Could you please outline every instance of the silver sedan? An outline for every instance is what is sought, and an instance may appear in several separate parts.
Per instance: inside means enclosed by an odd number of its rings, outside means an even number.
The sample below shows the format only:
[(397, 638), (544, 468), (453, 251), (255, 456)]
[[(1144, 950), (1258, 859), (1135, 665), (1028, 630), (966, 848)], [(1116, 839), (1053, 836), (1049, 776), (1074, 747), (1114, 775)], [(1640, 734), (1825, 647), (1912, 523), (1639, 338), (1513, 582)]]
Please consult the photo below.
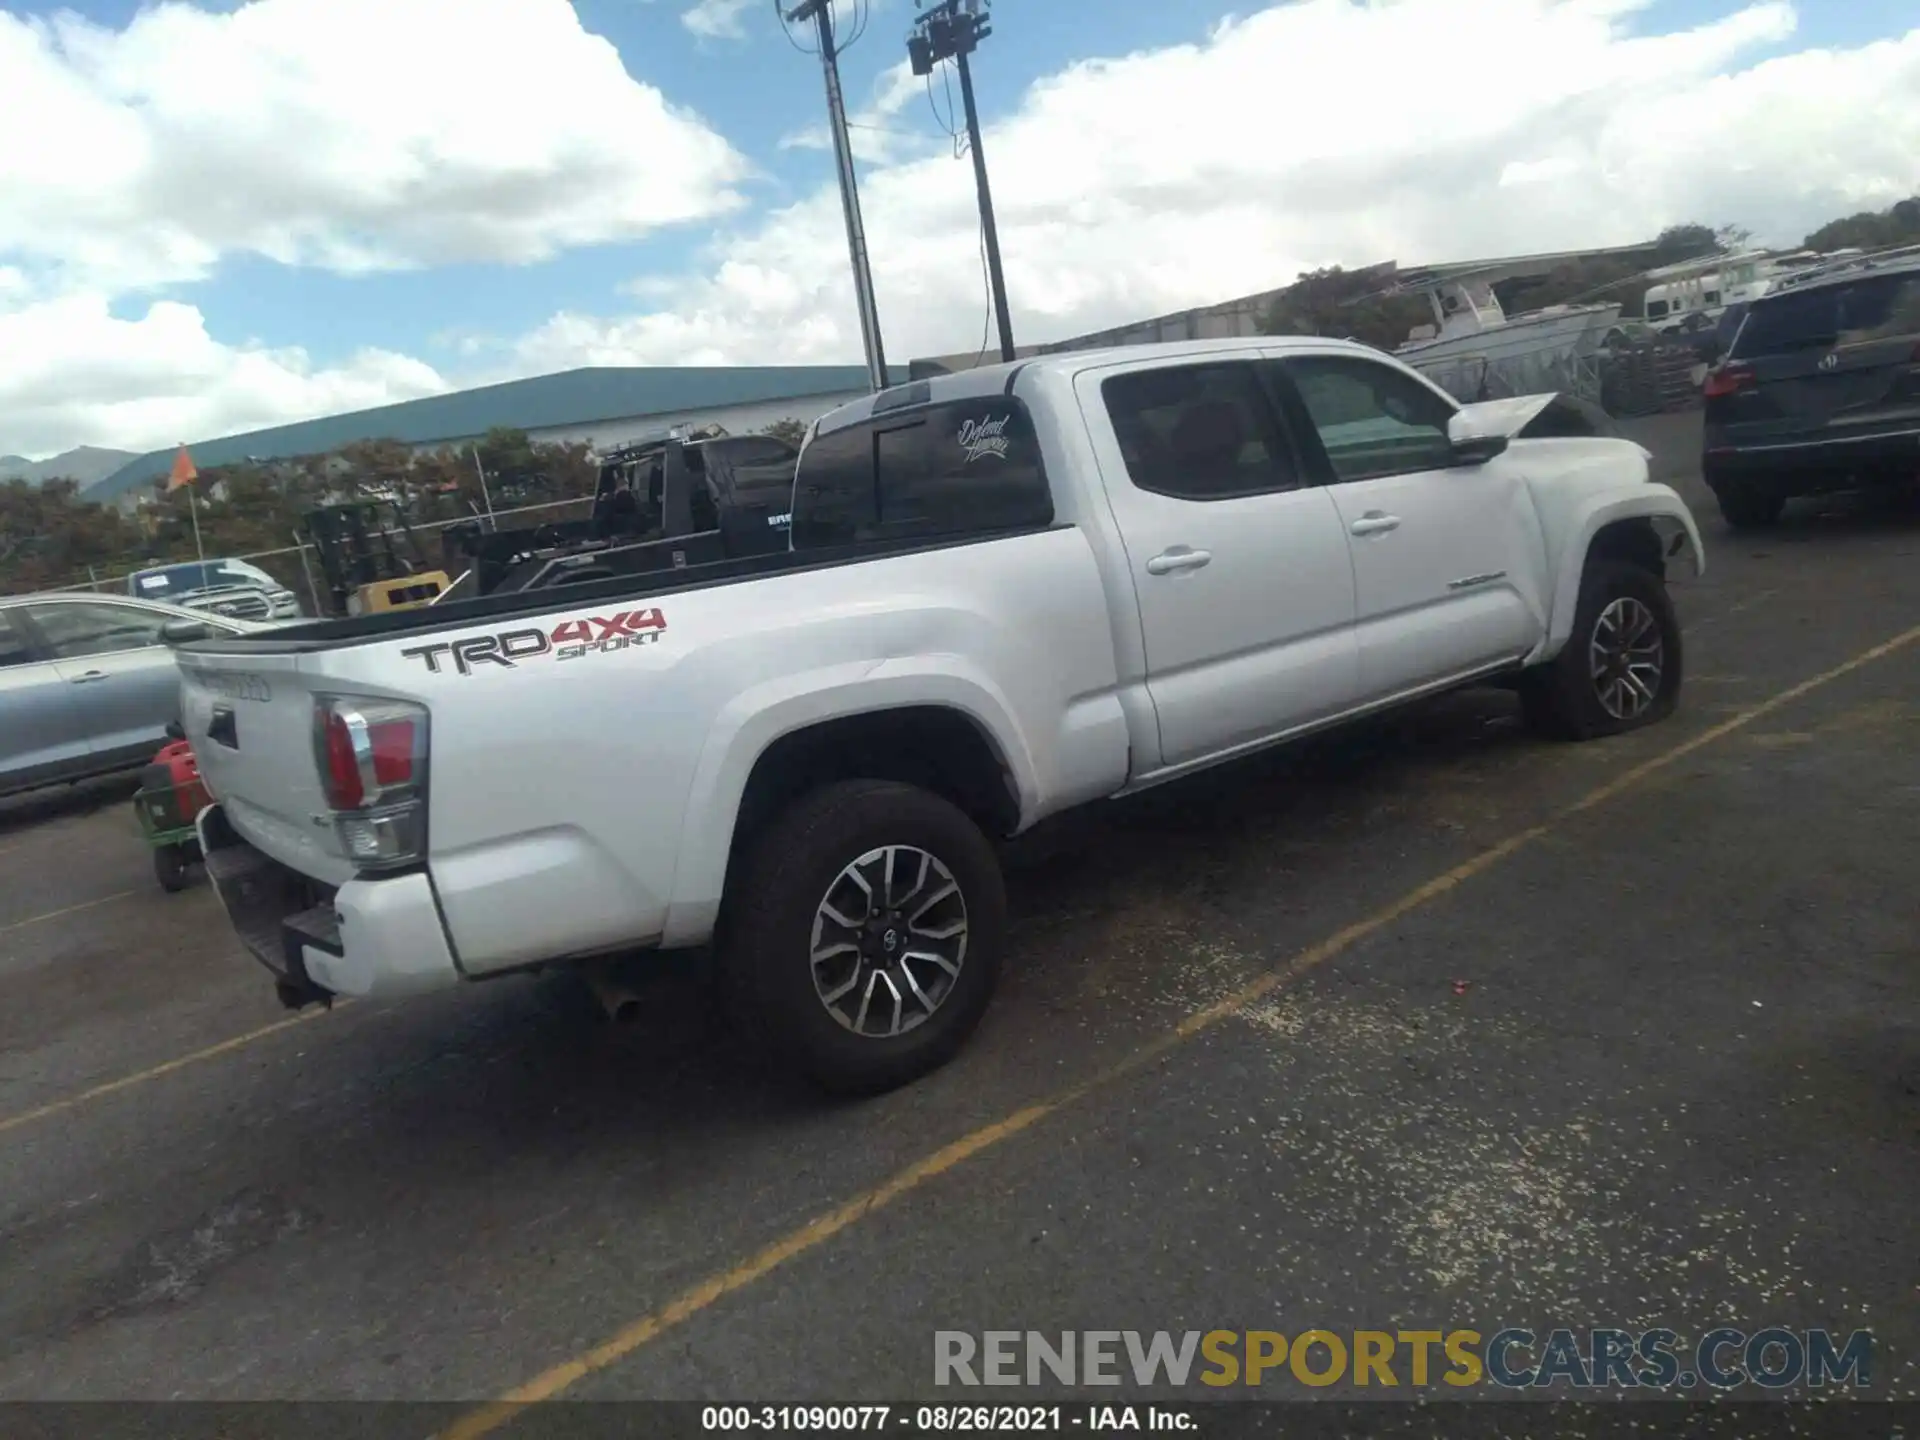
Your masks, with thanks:
[(164, 742), (167, 725), (178, 718), (180, 680), (165, 629), (178, 641), (194, 633), (236, 633), (268, 627), (225, 619), (171, 605), (91, 593), (0, 596), (0, 795), (132, 768), (146, 763)]

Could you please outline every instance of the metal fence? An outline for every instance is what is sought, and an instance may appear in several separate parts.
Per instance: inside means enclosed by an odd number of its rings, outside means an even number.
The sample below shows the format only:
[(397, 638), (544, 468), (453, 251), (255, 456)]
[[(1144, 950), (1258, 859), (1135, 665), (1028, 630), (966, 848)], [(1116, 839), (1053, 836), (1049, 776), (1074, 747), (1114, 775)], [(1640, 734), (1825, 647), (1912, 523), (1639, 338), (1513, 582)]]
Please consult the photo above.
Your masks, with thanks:
[(1523, 395), (1563, 392), (1595, 404), (1601, 403), (1603, 389), (1601, 356), (1596, 352), (1566, 352), (1494, 357), (1478, 354), (1455, 355), (1424, 362), (1413, 360), (1408, 362), (1464, 404)]
[(1621, 341), (1602, 351), (1492, 358), (1482, 355), (1457, 355), (1425, 363), (1413, 362), (1415, 367), (1463, 404), (1553, 391), (1568, 393), (1622, 418), (1682, 408), (1699, 403), (1700, 393), (1695, 373), (1700, 368), (1698, 355), (1692, 348), (1658, 339)]
[[(241, 560), (260, 567), (285, 584), (297, 574), (315, 614), (323, 612), (311, 556), (313, 547), (294, 536), (294, 545), (238, 555), (217, 555), (209, 557), (208, 564), (218, 560)], [(593, 503), (590, 495), (565, 500), (539, 503), (475, 515), (409, 525), (413, 531), (440, 531), (458, 525), (482, 524), (483, 528), (499, 530), (502, 519), (573, 507), (588, 508)], [(40, 593), (109, 592), (127, 594), (126, 581), (133, 575), (162, 565), (197, 563), (189, 560), (165, 560), (117, 574), (102, 575), (89, 565), (87, 580), (42, 589)], [(294, 573), (290, 560), (297, 557), (299, 569)]]

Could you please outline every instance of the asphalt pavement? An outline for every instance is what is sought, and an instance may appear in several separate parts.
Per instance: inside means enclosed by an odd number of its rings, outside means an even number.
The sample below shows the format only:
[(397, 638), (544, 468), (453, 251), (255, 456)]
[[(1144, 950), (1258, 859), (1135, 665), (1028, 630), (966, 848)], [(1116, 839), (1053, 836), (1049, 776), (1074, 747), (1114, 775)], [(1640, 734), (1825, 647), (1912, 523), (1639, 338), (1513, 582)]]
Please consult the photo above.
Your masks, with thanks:
[(1912, 869), (1920, 804), (1920, 517), (1909, 504), (1798, 506), (1774, 534), (1730, 536), (1691, 471), (1695, 416), (1639, 426), (1706, 532), (1708, 576), (1678, 583), (1689, 674), (1675, 719), (1620, 741), (1568, 747), (1529, 738), (1503, 692), (1477, 692), (1083, 816), (1012, 849), (1015, 946), (1002, 992), (977, 1038), (952, 1066), (903, 1092), (857, 1104), (823, 1102), (762, 1071), (717, 1029), (683, 976), (662, 976), (640, 1021), (617, 1028), (563, 975), (291, 1018), (228, 936), (205, 882), (177, 896), (156, 887), (121, 783), (0, 804), (0, 1398), (409, 1399), (484, 1402), (523, 1384), (542, 1397), (821, 1401), (958, 1396), (934, 1385), (935, 1331), (1671, 1329), (1689, 1340), (1716, 1326), (1873, 1333), (1873, 1398), (1920, 1398), (1920, 959)]

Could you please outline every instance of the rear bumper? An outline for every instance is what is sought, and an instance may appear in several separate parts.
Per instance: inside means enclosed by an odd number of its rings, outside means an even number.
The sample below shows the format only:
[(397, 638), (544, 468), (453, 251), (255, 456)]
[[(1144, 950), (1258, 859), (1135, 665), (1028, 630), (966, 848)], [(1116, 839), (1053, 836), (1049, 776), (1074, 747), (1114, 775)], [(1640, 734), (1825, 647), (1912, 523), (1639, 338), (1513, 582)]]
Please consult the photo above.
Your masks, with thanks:
[(208, 876), (242, 945), (276, 978), (283, 999), (295, 1006), (336, 996), (390, 998), (449, 988), (462, 979), (448, 942), (428, 876), (421, 871), (374, 880), (352, 880), (330, 895), (239, 837), (216, 803), (200, 813), (197, 825)]
[(1920, 430), (1911, 427), (1864, 435), (1812, 437), (1808, 439), (1746, 444), (1725, 443), (1709, 433), (1703, 452), (1703, 469), (1710, 485), (1719, 480), (1807, 480), (1807, 488), (1817, 488), (1824, 481), (1839, 484), (1858, 478), (1906, 479), (1920, 476)]

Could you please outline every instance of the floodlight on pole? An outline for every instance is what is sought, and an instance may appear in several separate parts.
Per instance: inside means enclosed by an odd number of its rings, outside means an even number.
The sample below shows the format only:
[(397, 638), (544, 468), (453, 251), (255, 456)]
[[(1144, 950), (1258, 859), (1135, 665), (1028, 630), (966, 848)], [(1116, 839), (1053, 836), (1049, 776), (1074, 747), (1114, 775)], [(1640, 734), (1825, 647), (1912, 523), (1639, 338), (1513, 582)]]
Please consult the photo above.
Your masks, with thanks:
[(971, 153), (993, 305), (998, 328), (1002, 361), (1012, 361), (1015, 357), (1009, 308), (998, 237), (968, 56), (992, 33), (986, 0), (942, 0), (921, 16), (906, 41), (911, 71), (915, 76), (928, 77), (940, 62), (954, 60), (960, 83), (968, 142)]

